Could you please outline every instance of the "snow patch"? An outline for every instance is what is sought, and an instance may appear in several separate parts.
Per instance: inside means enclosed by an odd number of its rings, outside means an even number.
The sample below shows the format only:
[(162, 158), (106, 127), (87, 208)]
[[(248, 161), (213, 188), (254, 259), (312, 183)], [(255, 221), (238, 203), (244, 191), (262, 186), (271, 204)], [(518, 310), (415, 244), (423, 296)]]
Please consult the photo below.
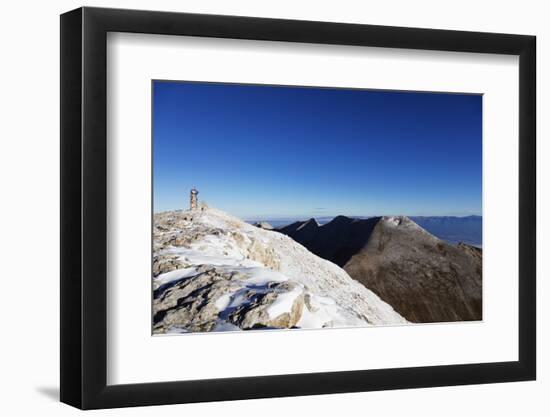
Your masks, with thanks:
[(271, 319), (274, 319), (285, 313), (290, 313), (293, 305), (296, 299), (302, 294), (303, 290), (300, 286), (291, 291), (278, 294), (276, 300), (268, 307), (267, 311)]
[(168, 272), (161, 274), (154, 279), (155, 283), (161, 285), (182, 279), (191, 277), (197, 274), (197, 271), (195, 267), (191, 267), (189, 268), (179, 269)]
[(217, 299), (215, 303), (216, 308), (220, 311), (222, 311), (228, 308), (234, 293), (226, 293)]
[(288, 277), (278, 272), (268, 269), (264, 267), (257, 267), (253, 268), (248, 268), (245, 270), (250, 276), (244, 280), (247, 284), (262, 285), (266, 285), (272, 282), (283, 282), (288, 281)]
[(214, 327), (212, 331), (218, 332), (235, 331), (241, 331), (241, 329), (237, 326), (231, 323), (229, 323), (225, 321), (219, 321)]

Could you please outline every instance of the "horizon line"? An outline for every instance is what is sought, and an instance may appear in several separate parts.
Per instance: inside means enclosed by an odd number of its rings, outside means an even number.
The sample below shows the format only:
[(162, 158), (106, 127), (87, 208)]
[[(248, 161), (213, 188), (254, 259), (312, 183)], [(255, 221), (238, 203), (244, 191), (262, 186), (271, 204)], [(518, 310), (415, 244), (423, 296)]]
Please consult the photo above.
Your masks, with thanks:
[[(457, 218), (476, 217), (483, 217), (482, 214), (466, 214), (462, 215), (448, 214), (425, 215), (407, 214), (387, 214), (365, 215), (351, 215), (339, 214), (337, 215), (307, 216), (308, 215), (300, 216), (287, 216), (283, 217), (269, 216), (245, 216), (242, 218), (247, 220), (245, 221), (262, 220), (286, 220), (309, 219), (325, 219), (339, 217), (339, 216), (353, 218), (363, 218), (384, 217), (393, 216), (416, 217), (453, 217)], [(236, 217), (242, 217), (241, 215)]]
[[(277, 220), (275, 221), (308, 219), (321, 219), (334, 218), (340, 216), (352, 218), (368, 218), (390, 216), (421, 217), (453, 217), (457, 218), (476, 217), (483, 217), (483, 214), (463, 214), (459, 215), (455, 214), (392, 214), (358, 215), (350, 215), (344, 214), (312, 216), (313, 215), (290, 215), (286, 216), (268, 215), (259, 215), (243, 216), (227, 212), (229, 214), (233, 216), (238, 217), (246, 221)], [(159, 214), (174, 211), (188, 211), (188, 208), (178, 208), (176, 209), (170, 209), (158, 211), (152, 210), (153, 214)], [(220, 210), (225, 212), (225, 210)]]

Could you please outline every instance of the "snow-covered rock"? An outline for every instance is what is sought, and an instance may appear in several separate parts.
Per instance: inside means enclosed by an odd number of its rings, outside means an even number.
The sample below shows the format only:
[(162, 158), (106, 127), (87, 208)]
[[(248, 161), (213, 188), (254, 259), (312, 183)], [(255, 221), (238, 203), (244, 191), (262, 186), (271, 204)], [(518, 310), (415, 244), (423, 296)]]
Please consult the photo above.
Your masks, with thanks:
[(316, 328), (403, 324), (405, 320), (375, 294), (353, 279), (340, 267), (313, 254), (292, 239), (280, 233), (259, 228), (212, 208), (205, 208), (195, 211), (176, 211), (154, 214), (153, 304), (153, 333), (242, 330), (266, 328)]
[(257, 222), (253, 223), (254, 226), (267, 230), (273, 230), (274, 228), (270, 223), (263, 221), (265, 222)]

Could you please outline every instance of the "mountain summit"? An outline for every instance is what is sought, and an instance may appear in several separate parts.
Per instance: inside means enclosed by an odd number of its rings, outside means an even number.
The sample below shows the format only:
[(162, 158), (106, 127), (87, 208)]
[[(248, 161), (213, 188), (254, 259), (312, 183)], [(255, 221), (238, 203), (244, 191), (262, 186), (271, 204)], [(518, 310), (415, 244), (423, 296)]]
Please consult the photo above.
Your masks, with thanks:
[[(340, 267), (315, 255), (294, 240), (280, 233), (253, 226), (213, 208), (203, 208), (199, 210), (165, 212), (154, 215), (153, 300), (153, 333), (189, 332), (285, 328), (315, 328), (400, 324), (408, 322), (390, 306), (363, 285), (353, 279)], [(306, 237), (320, 227), (314, 219), (295, 229)]]
[(373, 291), (410, 322), (433, 322), (482, 320), (482, 249), (462, 243), (451, 245), (432, 235), (406, 216), (389, 216), (360, 219), (338, 216), (303, 239), (298, 232), (300, 225), (296, 224), (278, 229), (301, 243), (314, 253), (341, 266), (353, 278)]

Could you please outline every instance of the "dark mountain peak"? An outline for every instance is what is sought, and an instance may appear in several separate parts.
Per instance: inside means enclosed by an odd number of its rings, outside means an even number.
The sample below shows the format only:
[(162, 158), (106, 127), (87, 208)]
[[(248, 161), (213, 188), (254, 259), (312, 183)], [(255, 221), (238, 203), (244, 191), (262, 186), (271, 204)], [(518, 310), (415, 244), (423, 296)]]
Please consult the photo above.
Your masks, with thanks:
[(335, 217), (329, 223), (335, 222), (336, 223), (349, 223), (353, 221), (355, 219), (350, 217), (342, 215), (339, 215)]
[(295, 232), (304, 222), (301, 221), (297, 221), (283, 227), (276, 229), (280, 232), (285, 234), (289, 234)]
[(341, 215), (339, 215), (335, 217), (329, 222), (322, 226), (325, 228), (340, 227), (351, 224), (356, 219)]
[(380, 218), (358, 219), (341, 215), (334, 218), (325, 225), (320, 226), (315, 219), (311, 219), (295, 227), (288, 226), (279, 230), (280, 232), (288, 235), (317, 255), (333, 262), (340, 266), (342, 266), (358, 251), (367, 243), (373, 229)]
[(314, 218), (310, 218), (309, 220), (296, 222), (284, 227), (277, 230), (281, 233), (285, 234), (291, 237), (296, 241), (307, 247), (307, 246), (311, 241), (315, 240), (317, 232), (320, 227), (318, 223)]
[(302, 222), (300, 226), (295, 230), (297, 231), (307, 229), (316, 229), (320, 226), (319, 225), (315, 218), (310, 218), (309, 220)]

